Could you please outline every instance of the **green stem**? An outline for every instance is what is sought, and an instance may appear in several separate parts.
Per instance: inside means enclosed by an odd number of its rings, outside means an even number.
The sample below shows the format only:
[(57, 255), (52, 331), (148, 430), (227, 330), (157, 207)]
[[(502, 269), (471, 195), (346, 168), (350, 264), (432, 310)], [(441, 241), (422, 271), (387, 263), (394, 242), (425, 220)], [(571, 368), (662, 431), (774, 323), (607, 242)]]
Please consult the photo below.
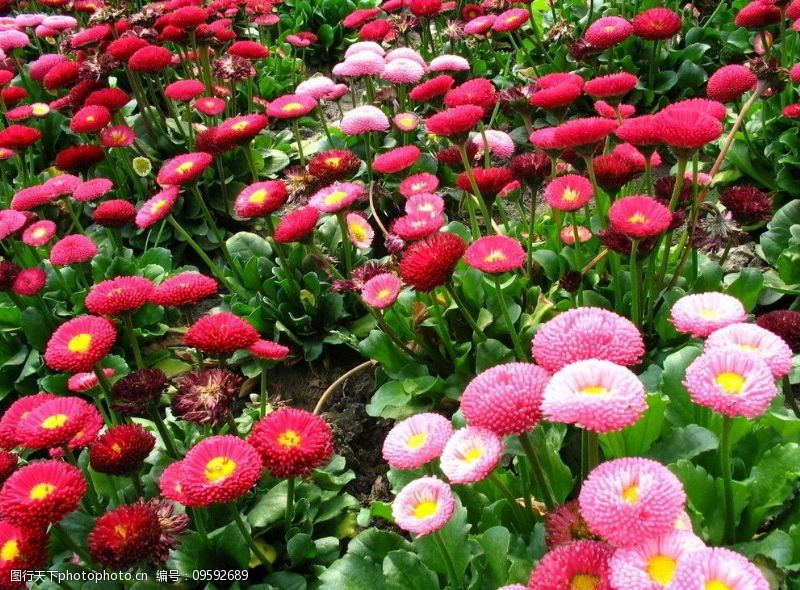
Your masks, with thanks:
[(550, 485), (549, 481), (535, 452), (529, 433), (526, 432), (519, 435), (519, 440), (522, 445), (528, 460), (530, 463), (534, 478), (539, 486), (543, 502), (548, 510), (552, 509), (555, 505), (553, 494)]
[(145, 367), (138, 341), (135, 335), (132, 321), (131, 312), (124, 312), (122, 316), (124, 330), (132, 350), (137, 368), (141, 370)]
[(513, 344), (517, 357), (520, 361), (527, 362), (528, 359), (512, 320), (510, 314), (502, 289), (502, 283), (499, 275), (495, 274), (493, 277), (499, 306), (505, 323)]
[(271, 564), (268, 558), (261, 550), (255, 542), (250, 533), (250, 532), (242, 519), (240, 511), (235, 504), (231, 503), (227, 504), (230, 513), (240, 532), (253, 554), (255, 554), (258, 559), (267, 570), (271, 569)]
[(484, 332), (479, 326), (476, 319), (472, 316), (466, 303), (452, 286), (451, 284), (446, 283), (444, 287), (447, 292), (456, 304), (462, 315), (473, 330), (475, 335), (482, 341), (486, 341), (487, 337)]
[(299, 127), (297, 119), (293, 119), (292, 124), (293, 132), (298, 149), (298, 155), (301, 165), (305, 166), (306, 162), (302, 146), (302, 140), (300, 134)]
[(351, 244), (349, 240), (346, 220), (344, 211), (339, 211), (336, 215), (341, 232), (341, 247), (342, 247), (346, 273), (345, 276), (350, 277), (353, 265), (352, 257)]
[(290, 477), (287, 481), (287, 496), (285, 510), (285, 531), (288, 533), (291, 527), (294, 514), (294, 505), (296, 481), (295, 477)]
[(149, 412), (149, 416), (155, 425), (163, 442), (168, 454), (173, 458), (179, 459), (180, 457), (176, 447), (176, 444), (166, 424), (157, 409), (154, 409)]
[(447, 571), (448, 581), (450, 582), (459, 588), (463, 587), (463, 580), (456, 570), (454, 563), (445, 542), (442, 538), (438, 530), (431, 533), (431, 535), (435, 542), (445, 564)]
[(487, 205), (478, 187), (471, 164), (466, 150), (466, 146), (458, 143), (457, 148), (460, 154), (463, 165), (472, 190), (473, 195), (477, 200), (488, 233), (494, 233), (491, 215)]
[(639, 267), (638, 254), (639, 240), (632, 239), (630, 259), (631, 293), (631, 318), (633, 322), (637, 327), (641, 328), (641, 314), (640, 310), (641, 302), (641, 276)]
[(261, 418), (265, 417), (266, 413), (267, 399), (267, 374), (266, 367), (262, 367), (262, 371), (260, 377), (260, 387), (259, 391), (260, 395), (259, 400), (259, 417)]
[(722, 431), (720, 438), (719, 451), (720, 467), (723, 480), (725, 519), (723, 542), (728, 544), (733, 542), (735, 530), (732, 480), (731, 463), (731, 434), (733, 422), (732, 418), (723, 415)]
[(207, 205), (201, 195), (198, 188), (197, 183), (192, 183), (190, 191), (195, 198), (207, 223), (211, 229), (218, 243), (220, 249), (226, 262), (236, 277), (241, 283), (241, 277), (238, 271), (238, 267), (228, 251), (223, 235), (216, 223)]
[(445, 321), (443, 314), (438, 302), (435, 294), (429, 296), (429, 305), (435, 318), (434, 328), (453, 363), (456, 364), (457, 360), (457, 354), (453, 343), (449, 333), (448, 325)]
[(68, 532), (63, 528), (61, 524), (51, 524), (51, 530), (61, 543), (74, 553), (80, 557), (86, 565), (91, 565), (93, 561), (88, 552), (76, 544), (71, 538)]
[(511, 510), (520, 533), (525, 533), (526, 530), (529, 534), (533, 529), (534, 523), (533, 513), (531, 512), (526, 515), (524, 511), (511, 491), (493, 471), (487, 476), (487, 480), (499, 490), (503, 496), (505, 496), (511, 506)]
[(800, 407), (798, 407), (797, 401), (794, 396), (794, 394), (790, 380), (789, 375), (783, 377), (782, 381), (784, 398), (787, 406), (793, 411), (796, 417), (800, 418)]
[(98, 379), (98, 383), (103, 395), (97, 397), (97, 402), (98, 408), (102, 413), (107, 424), (118, 424), (119, 421), (111, 408), (111, 384), (99, 364), (94, 366), (94, 372)]

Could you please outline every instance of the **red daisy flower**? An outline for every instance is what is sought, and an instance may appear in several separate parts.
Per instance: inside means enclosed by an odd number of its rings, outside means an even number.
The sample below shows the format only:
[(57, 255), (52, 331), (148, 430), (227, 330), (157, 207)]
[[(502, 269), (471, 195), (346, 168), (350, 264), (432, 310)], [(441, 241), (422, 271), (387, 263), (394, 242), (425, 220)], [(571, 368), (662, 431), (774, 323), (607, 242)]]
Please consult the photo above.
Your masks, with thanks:
[(624, 41), (634, 33), (634, 29), (632, 24), (623, 18), (616, 16), (609, 16), (607, 17), (602, 17), (593, 22), (587, 29), (584, 36), (585, 40), (593, 47), (599, 49), (606, 49)]
[(197, 179), (202, 173), (212, 162), (212, 156), (204, 152), (193, 152), (180, 155), (164, 163), (158, 173), (156, 180), (159, 185), (163, 186), (182, 185), (187, 184)]
[(354, 29), (358, 28), (371, 19), (372, 19), (381, 13), (381, 9), (377, 8), (365, 8), (361, 9), (357, 9), (345, 16), (342, 22), (342, 26), (346, 28)]
[(610, 120), (599, 117), (587, 117), (568, 121), (556, 127), (554, 131), (554, 139), (561, 146), (565, 148), (576, 148), (591, 147), (603, 140), (616, 129), (617, 125), (615, 121)]
[(66, 445), (83, 427), (89, 404), (77, 397), (66, 396), (47, 401), (33, 409), (19, 420), (16, 434), (21, 444), (29, 449), (41, 449)]
[(12, 583), (12, 572), (24, 572), (41, 569), (45, 564), (48, 557), (48, 538), (44, 529), (27, 526), (18, 526), (6, 521), (0, 521), (0, 580), (5, 588), (17, 590), (27, 588), (27, 584), (23, 582)]
[(294, 119), (310, 114), (317, 106), (317, 101), (309, 95), (305, 94), (291, 94), (281, 96), (270, 102), (267, 108), (267, 115), (274, 118), (283, 119)]
[(456, 234), (439, 232), (421, 241), (416, 242), (407, 249), (403, 255), (399, 267), (399, 273), (402, 279), (419, 291), (428, 292), (448, 281), (451, 276), (456, 265), (462, 256), (466, 248), (466, 242)]
[(498, 95), (493, 83), (484, 78), (476, 78), (465, 82), (447, 92), (444, 98), (444, 102), (446, 106), (451, 108), (461, 106), (470, 105), (479, 106), (486, 112), (495, 106), (498, 100)]
[(42, 81), (46, 90), (51, 91), (67, 87), (75, 83), (80, 73), (80, 65), (72, 61), (64, 61), (58, 63), (49, 69)]
[(47, 281), (47, 273), (43, 268), (33, 267), (21, 270), (13, 282), (11, 289), (15, 294), (32, 297), (38, 294), (44, 287)]
[(135, 206), (128, 201), (121, 199), (113, 199), (102, 203), (96, 208), (92, 215), (92, 219), (97, 225), (110, 228), (119, 228), (134, 222), (137, 214)]
[(776, 4), (759, 0), (755, 0), (744, 6), (737, 14), (734, 21), (737, 27), (754, 28), (762, 28), (780, 21), (782, 15), (780, 7)]
[(23, 150), (39, 140), (42, 136), (41, 132), (37, 129), (23, 125), (19, 125), (13, 124), (0, 131), (0, 147), (16, 150)]
[(101, 473), (120, 476), (129, 474), (138, 468), (154, 448), (156, 440), (145, 428), (138, 424), (131, 423), (111, 427), (94, 441), (89, 450), (89, 459), (92, 469)]
[(697, 110), (689, 108), (675, 109), (663, 110), (656, 115), (662, 141), (677, 151), (684, 152), (692, 152), (719, 138), (723, 130), (722, 124), (716, 119)]
[(84, 107), (89, 106), (102, 106), (112, 112), (117, 111), (126, 105), (130, 100), (130, 96), (124, 91), (118, 88), (103, 88), (94, 91), (88, 96), (84, 102)]
[(77, 146), (71, 146), (62, 150), (56, 155), (55, 164), (58, 169), (69, 172), (80, 172), (85, 171), (103, 160), (105, 156), (102, 150), (99, 146), (91, 145), (81, 145)]
[(627, 236), (636, 239), (647, 238), (660, 234), (668, 228), (672, 220), (672, 214), (668, 208), (651, 197), (643, 195), (635, 195), (622, 198), (614, 202), (609, 210), (609, 219), (612, 227)]
[(670, 9), (661, 7), (656, 7), (642, 12), (635, 17), (632, 22), (634, 34), (642, 39), (653, 40), (661, 40), (670, 38), (680, 32), (682, 26), (682, 22), (680, 16)]
[(153, 282), (144, 277), (132, 276), (121, 276), (103, 281), (93, 286), (86, 297), (85, 304), (90, 312), (99, 315), (114, 315), (135, 310), (147, 303), (154, 288)]
[[(477, 167), (473, 169), (474, 180), (482, 196), (487, 199), (493, 199), (510, 183), (515, 179), (510, 169), (494, 167), (488, 168)], [(458, 175), (456, 181), (457, 185), (463, 190), (469, 192), (473, 190), (467, 173), (463, 172)]]
[(252, 325), (243, 319), (229, 312), (221, 312), (202, 317), (189, 327), (184, 337), (184, 345), (197, 348), (205, 353), (221, 356), (227, 356), (240, 349), (246, 349), (258, 340), (259, 334)]
[(83, 315), (69, 320), (57, 328), (48, 341), (44, 356), (46, 364), (53, 370), (73, 373), (92, 370), (95, 364), (107, 355), (116, 340), (117, 335), (115, 325), (106, 318), (87, 315)]
[(373, 21), (365, 23), (359, 30), (359, 39), (366, 41), (382, 42), (390, 33), (392, 28), (390, 21), (383, 19), (377, 19)]
[(447, 109), (428, 118), (425, 123), (427, 132), (434, 134), (447, 137), (462, 136), (475, 127), (479, 121), (483, 118), (483, 108), (473, 105), (463, 105)]
[(143, 204), (137, 213), (135, 220), (137, 227), (143, 229), (151, 226), (165, 218), (171, 211), (178, 199), (180, 194), (180, 189), (175, 186), (169, 186), (154, 195)]
[(86, 482), (80, 469), (64, 462), (55, 460), (46, 460), (31, 463), (12, 474), (0, 490), (0, 517), (28, 530), (36, 530), (61, 521), (64, 516), (78, 508), (81, 499), (86, 490)]
[(111, 42), (106, 48), (106, 52), (120, 62), (126, 63), (135, 52), (140, 49), (148, 46), (147, 41), (137, 36), (119, 37)]
[(333, 453), (333, 438), (331, 428), (324, 419), (307, 411), (291, 408), (284, 408), (271, 413), (256, 423), (248, 439), (249, 443), (259, 452), (265, 466), (274, 477), (293, 477), (307, 475), (311, 470), (326, 465)]
[(17, 427), (21, 419), (27, 415), (33, 410), (39, 406), (51, 400), (56, 399), (56, 396), (48, 393), (41, 392), (36, 394), (26, 395), (13, 402), (3, 414), (0, 420), (0, 448), (7, 449), (12, 449), (20, 445), (20, 440), (17, 434)]
[(161, 528), (157, 513), (144, 503), (120, 506), (104, 514), (97, 519), (87, 539), (89, 552), (93, 560), (107, 568), (117, 570), (125, 570), (135, 565), (154, 561), (161, 534)]
[(529, 100), (531, 105), (540, 108), (547, 110), (562, 108), (571, 104), (582, 94), (581, 86), (571, 83), (564, 83), (537, 90), (532, 94)]
[(414, 165), (421, 155), (421, 151), (417, 146), (410, 145), (395, 148), (376, 157), (373, 162), (373, 170), (383, 174), (393, 174), (409, 168)]
[(269, 49), (260, 43), (249, 40), (239, 40), (230, 45), (228, 49), (229, 54), (244, 58), (250, 60), (264, 59), (270, 55)]
[(715, 71), (709, 78), (706, 89), (706, 93), (710, 99), (724, 103), (734, 101), (741, 97), (744, 93), (754, 89), (758, 81), (757, 77), (750, 69), (743, 65), (736, 64), (724, 66)]
[(180, 102), (187, 102), (202, 94), (205, 90), (205, 85), (201, 82), (197, 80), (179, 80), (168, 85), (164, 90), (165, 95), (172, 100)]
[(233, 208), (235, 214), (241, 218), (263, 217), (277, 211), (285, 203), (288, 196), (285, 184), (279, 180), (270, 180), (252, 184), (244, 188), (234, 201)]
[(484, 272), (492, 274), (500, 274), (518, 268), (525, 263), (525, 252), (518, 240), (507, 236), (499, 235), (481, 237), (472, 243), (466, 250), (464, 254), (464, 259), (467, 264)]
[(442, 10), (443, 0), (407, 0), (406, 5), (411, 13), (416, 16), (421, 17), (430, 16), (438, 14)]
[(319, 219), (320, 213), (316, 208), (310, 206), (306, 206), (295, 210), (284, 216), (278, 224), (275, 230), (273, 237), (278, 243), (289, 243), (301, 240), (314, 230)]
[(97, 105), (84, 107), (75, 113), (70, 123), (70, 129), (76, 133), (96, 133), (106, 126), (111, 120), (111, 113), (106, 107)]
[(435, 98), (446, 94), (452, 87), (455, 82), (454, 78), (446, 74), (442, 74), (415, 86), (409, 91), (409, 99), (419, 102), (429, 102)]
[(17, 455), (11, 452), (3, 450), (0, 450), (0, 487), (17, 468), (18, 467), (19, 459)]
[(333, 149), (318, 153), (308, 162), (308, 173), (326, 183), (341, 180), (357, 172), (361, 164), (361, 160), (350, 150)]
[(169, 66), (172, 61), (172, 55), (170, 51), (163, 47), (150, 45), (146, 45), (138, 49), (131, 55), (127, 61), (128, 67), (133, 71), (147, 73), (159, 72)]
[(588, 94), (592, 96), (604, 98), (609, 97), (619, 97), (624, 95), (633, 90), (638, 83), (638, 77), (632, 74), (625, 72), (621, 72), (592, 79), (586, 82), (584, 86), (584, 91)]
[(216, 280), (200, 273), (188, 271), (171, 277), (154, 287), (150, 295), (150, 302), (164, 306), (185, 306), (194, 305), (203, 299), (215, 295), (218, 291), (218, 285)]
[(262, 461), (258, 451), (249, 443), (233, 435), (220, 435), (207, 438), (203, 440), (190, 450), (182, 461), (179, 478), (187, 506), (207, 506), (214, 503), (228, 503), (236, 500), (248, 492), (261, 477)]
[(250, 346), (249, 351), (255, 357), (266, 360), (281, 360), (287, 357), (290, 352), (289, 348), (278, 343), (268, 340), (260, 339)]

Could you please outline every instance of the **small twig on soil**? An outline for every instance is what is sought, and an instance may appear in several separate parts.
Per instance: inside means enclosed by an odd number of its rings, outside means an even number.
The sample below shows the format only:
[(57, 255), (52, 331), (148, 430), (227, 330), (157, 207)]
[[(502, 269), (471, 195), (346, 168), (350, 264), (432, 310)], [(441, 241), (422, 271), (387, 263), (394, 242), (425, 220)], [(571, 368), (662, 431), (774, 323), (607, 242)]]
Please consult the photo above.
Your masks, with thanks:
[(377, 364), (377, 360), (369, 360), (349, 370), (334, 381), (324, 392), (318, 401), (312, 413), (316, 415), (319, 415), (326, 404), (338, 388), (347, 380), (360, 372)]

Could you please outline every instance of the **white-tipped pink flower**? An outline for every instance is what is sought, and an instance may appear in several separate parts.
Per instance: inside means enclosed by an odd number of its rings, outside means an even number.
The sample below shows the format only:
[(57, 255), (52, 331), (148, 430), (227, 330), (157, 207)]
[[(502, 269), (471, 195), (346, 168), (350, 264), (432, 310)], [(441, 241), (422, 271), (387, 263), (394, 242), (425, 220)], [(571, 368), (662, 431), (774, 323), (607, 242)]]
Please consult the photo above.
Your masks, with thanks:
[(370, 247), (374, 238), (374, 230), (362, 214), (353, 212), (347, 214), (345, 218), (347, 227), (348, 237), (352, 244), (360, 249), (364, 249)]
[(439, 457), (446, 443), (453, 431), (450, 421), (442, 416), (434, 413), (422, 413), (410, 417), (396, 424), (389, 432), (384, 442), (383, 449), (383, 457), (393, 469), (417, 469)]
[(345, 114), (341, 122), (341, 128), (344, 133), (348, 135), (358, 135), (371, 132), (384, 131), (389, 129), (389, 121), (386, 115), (379, 108), (369, 105), (364, 105), (355, 108)]
[(502, 458), (503, 450), (503, 441), (499, 436), (490, 430), (478, 427), (469, 426), (456, 431), (447, 442), (440, 458), (440, 464), (442, 471), (453, 484), (468, 484), (483, 480), (496, 468)]
[(721, 349), (731, 348), (754, 353), (762, 358), (769, 367), (775, 379), (779, 379), (791, 372), (793, 352), (783, 339), (771, 332), (755, 324), (738, 323), (730, 325), (715, 331), (707, 339), (705, 345), (705, 351), (710, 352)]
[(423, 477), (410, 483), (399, 492), (392, 505), (392, 511), (396, 523), (401, 529), (422, 536), (435, 532), (442, 528), (448, 523), (456, 509), (456, 503), (451, 490), (447, 484), (435, 477)]
[(697, 338), (702, 338), (721, 328), (731, 324), (743, 322), (746, 318), (746, 312), (741, 302), (736, 298), (726, 294), (717, 292), (708, 292), (688, 295), (682, 297), (676, 301), (671, 310), (671, 321), (677, 330)]
[(383, 309), (389, 307), (396, 301), (402, 287), (401, 281), (394, 275), (390, 273), (382, 273), (369, 279), (362, 288), (361, 293), (363, 301), (375, 309)]

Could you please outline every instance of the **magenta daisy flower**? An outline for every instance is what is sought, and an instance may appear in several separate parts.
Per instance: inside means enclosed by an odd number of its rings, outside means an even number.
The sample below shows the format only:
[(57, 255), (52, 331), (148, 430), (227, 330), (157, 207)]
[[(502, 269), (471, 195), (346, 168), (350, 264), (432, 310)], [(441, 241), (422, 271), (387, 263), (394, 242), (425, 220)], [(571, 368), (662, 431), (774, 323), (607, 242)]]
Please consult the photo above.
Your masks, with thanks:
[(395, 148), (376, 157), (373, 162), (373, 170), (383, 174), (391, 174), (400, 172), (414, 165), (421, 155), (421, 151), (417, 146), (410, 145)]
[(432, 413), (422, 413), (408, 418), (396, 424), (389, 432), (384, 442), (382, 453), (384, 458), (392, 468), (412, 470), (419, 468), (440, 456), (445, 445), (454, 431), (449, 420), (440, 415)]
[(705, 351), (710, 352), (721, 349), (736, 349), (754, 353), (761, 357), (769, 367), (774, 379), (779, 379), (787, 375), (791, 371), (793, 354), (791, 349), (785, 341), (774, 333), (755, 324), (738, 323), (729, 325), (710, 334), (705, 343)]
[(146, 304), (149, 300), (154, 287), (152, 281), (144, 277), (134, 276), (119, 276), (93, 285), (85, 299), (86, 308), (93, 314), (102, 315), (114, 315), (135, 310)]
[(567, 311), (557, 316), (540, 327), (533, 340), (533, 356), (539, 364), (550, 371), (556, 371), (575, 361), (589, 359), (601, 359), (625, 366), (632, 366), (640, 363), (645, 350), (641, 334), (632, 322), (616, 313), (598, 308), (584, 307)]
[(278, 97), (271, 101), (267, 109), (267, 115), (274, 118), (283, 119), (292, 119), (307, 115), (313, 111), (317, 106), (317, 102), (313, 97), (308, 94), (290, 94)]
[(661, 590), (665, 588), (673, 588), (672, 583), (675, 577), (676, 569), (686, 560), (696, 553), (701, 552), (706, 548), (702, 540), (691, 532), (676, 530), (672, 530), (660, 536), (647, 539), (636, 545), (617, 550), (610, 561), (611, 579), (613, 587), (634, 590)]
[(532, 573), (528, 586), (528, 590), (611, 590), (609, 578), (609, 561), (614, 552), (613, 548), (599, 541), (582, 540), (558, 547), (545, 554)]
[(622, 42), (634, 33), (633, 25), (625, 19), (618, 16), (608, 16), (599, 18), (590, 24), (585, 33), (584, 37), (594, 48), (605, 49)]
[(137, 213), (135, 220), (136, 226), (141, 229), (147, 228), (164, 219), (171, 211), (178, 199), (180, 194), (180, 189), (177, 187), (168, 187), (155, 194), (143, 204)]
[(364, 195), (364, 189), (362, 185), (353, 183), (336, 182), (316, 192), (309, 200), (309, 205), (322, 212), (335, 213), (344, 209), (356, 201)]
[(115, 325), (106, 318), (87, 315), (83, 315), (72, 319), (59, 326), (52, 334), (47, 344), (44, 355), (45, 361), (50, 368), (57, 371), (72, 372), (83, 372), (93, 370), (95, 364), (107, 355), (116, 340), (117, 334)]
[(771, 587), (757, 567), (740, 554), (723, 547), (717, 547), (690, 553), (680, 564), (677, 570), (671, 587), (682, 590), (767, 590)]
[(190, 183), (197, 179), (202, 173), (212, 162), (212, 156), (205, 152), (193, 152), (177, 156), (164, 163), (158, 173), (156, 180), (158, 184), (164, 187), (169, 186), (178, 186)]
[(686, 498), (681, 482), (672, 472), (658, 462), (642, 458), (624, 458), (602, 463), (590, 473), (584, 483), (579, 496), (581, 512), (591, 531), (613, 544), (624, 547), (637, 545), (645, 539), (662, 535), (673, 529), (676, 521), (683, 510)]
[(351, 243), (361, 250), (370, 247), (374, 238), (374, 231), (365, 217), (361, 213), (350, 212), (345, 217), (348, 236)]
[(507, 236), (498, 235), (480, 237), (469, 245), (464, 254), (464, 259), (467, 264), (488, 274), (501, 274), (521, 267), (525, 261), (525, 252), (518, 240)]
[(279, 180), (270, 180), (251, 184), (244, 188), (235, 199), (233, 206), (234, 213), (241, 218), (263, 217), (276, 211), (285, 203), (288, 195), (285, 184)]
[(758, 354), (740, 349), (725, 347), (706, 352), (695, 359), (686, 370), (686, 378), (684, 383), (693, 401), (698, 404), (730, 417), (742, 416), (753, 418), (762, 414), (767, 408), (772, 400), (778, 393), (770, 367)]
[(371, 132), (381, 131), (385, 131), (389, 129), (390, 125), (388, 118), (379, 108), (369, 105), (364, 105), (355, 108), (346, 113), (341, 122), (341, 130), (347, 135), (358, 135)]
[(483, 480), (496, 468), (502, 457), (504, 448), (502, 439), (492, 431), (484, 428), (468, 426), (454, 432), (444, 447), (440, 459), (440, 466), (443, 472), (453, 484), (468, 484)]
[(667, 230), (672, 221), (672, 214), (668, 208), (653, 198), (645, 195), (633, 195), (616, 200), (611, 206), (608, 213), (611, 226), (619, 232), (633, 239), (641, 239), (658, 235)]
[(420, 240), (429, 236), (439, 231), (445, 222), (444, 216), (440, 214), (414, 212), (396, 219), (391, 226), (391, 232), (404, 240), (409, 241)]
[(55, 234), (58, 226), (51, 220), (40, 220), (28, 226), (22, 233), (22, 241), (27, 245), (33, 247), (40, 247), (50, 241)]
[(544, 189), (544, 198), (547, 203), (555, 209), (563, 211), (573, 211), (579, 209), (591, 200), (594, 194), (594, 190), (592, 185), (588, 178), (575, 174), (568, 174), (556, 178), (550, 181)]
[(259, 339), (247, 349), (251, 355), (264, 360), (271, 360), (275, 361), (284, 359), (290, 354), (290, 348), (273, 341), (263, 339)]
[(461, 410), (469, 425), (486, 428), (501, 436), (523, 433), (533, 428), (542, 418), (541, 403), (543, 393), (551, 375), (545, 370), (533, 364), (525, 363), (508, 363), (493, 367), (477, 375), (466, 387), (461, 398)]
[(676, 301), (671, 310), (671, 321), (677, 330), (697, 338), (703, 338), (715, 331), (731, 324), (745, 322), (747, 314), (741, 302), (733, 296), (717, 292), (708, 292), (688, 295), (682, 297)]
[(62, 461), (47, 460), (32, 462), (13, 473), (3, 485), (0, 491), (0, 517), (28, 530), (43, 528), (52, 523), (58, 523), (69, 513), (77, 509), (86, 490), (86, 481), (80, 469)]
[(89, 238), (81, 234), (73, 234), (65, 237), (56, 242), (53, 246), (50, 252), (50, 262), (55, 266), (66, 266), (78, 263), (88, 262), (97, 255), (99, 251), (97, 245)]
[[(68, 379), (67, 386), (68, 390), (74, 393), (84, 393), (91, 390), (98, 385), (99, 381), (97, 375), (93, 372), (81, 372), (73, 375)], [(104, 368), (103, 372), (106, 377), (110, 379), (115, 375), (115, 370), (111, 368)]]
[(43, 403), (21, 418), (17, 427), (17, 437), (22, 445), (31, 449), (41, 449), (65, 445), (82, 429), (87, 413), (87, 407), (91, 407), (88, 403), (79, 398), (70, 396), (63, 396)]
[(113, 189), (114, 185), (112, 181), (106, 178), (95, 178), (86, 181), (78, 185), (72, 192), (72, 197), (79, 202), (89, 202), (98, 199), (106, 194)]
[(444, 200), (438, 194), (424, 193), (417, 193), (409, 197), (405, 204), (404, 208), (407, 215), (428, 215), (433, 217), (443, 213), (445, 206)]
[(424, 477), (413, 481), (404, 487), (397, 495), (392, 505), (392, 511), (396, 524), (402, 529), (416, 534), (420, 537), (437, 531), (445, 526), (449, 521), (456, 509), (456, 502), (451, 490), (447, 484), (435, 477)]
[(582, 428), (601, 433), (613, 432), (634, 424), (647, 408), (644, 386), (635, 374), (626, 368), (606, 360), (588, 359), (567, 365), (554, 374), (545, 389), (542, 404), (542, 410), (546, 419), (550, 421), (576, 425)]
[(394, 275), (390, 273), (381, 273), (369, 279), (364, 285), (361, 290), (361, 296), (365, 303), (376, 309), (383, 309), (389, 307), (396, 301), (402, 287), (401, 281)]
[(433, 193), (439, 188), (439, 179), (435, 175), (427, 173), (419, 173), (408, 177), (401, 182), (398, 189), (401, 195), (408, 198), (416, 194), (423, 193)]

